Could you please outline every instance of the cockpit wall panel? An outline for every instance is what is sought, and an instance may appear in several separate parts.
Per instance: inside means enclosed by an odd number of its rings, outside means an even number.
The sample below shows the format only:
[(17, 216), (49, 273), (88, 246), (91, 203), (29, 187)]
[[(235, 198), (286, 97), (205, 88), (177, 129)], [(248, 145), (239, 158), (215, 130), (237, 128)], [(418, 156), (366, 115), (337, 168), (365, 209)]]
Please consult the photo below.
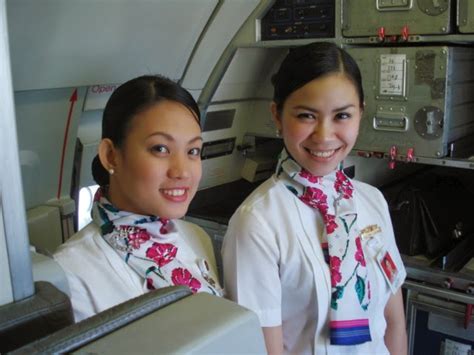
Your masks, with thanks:
[(196, 50), (183, 78), (182, 85), (193, 93), (197, 100), (208, 79), (212, 71), (223, 51), (231, 42), (235, 35), (259, 4), (259, 0), (220, 0), (221, 5), (218, 11), (209, 25)]
[(23, 184), (25, 203), (27, 208), (34, 207), (55, 198), (69, 195), (71, 178), (73, 167), (72, 163), (77, 129), (85, 94), (85, 88), (78, 88), (76, 100), (73, 96), (76, 88), (64, 88), (62, 89), (38, 90), (15, 92), (15, 105), (18, 136), (19, 154)]
[[(19, 148), (26, 208), (31, 208), (55, 199), (68, 198), (71, 192), (74, 151), (84, 111), (100, 110), (94, 126), (97, 131), (95, 141), (84, 142), (96, 144), (100, 136), (101, 111), (104, 107), (86, 107), (88, 87), (122, 83), (134, 77), (145, 74), (162, 74), (174, 80), (182, 80), (200, 39), (218, 7), (219, 0), (136, 0), (132, 1), (116, 0), (78, 0), (65, 2), (61, 0), (7, 0), (7, 18)], [(82, 169), (90, 171), (90, 161)], [(89, 183), (91, 176), (84, 173)], [(77, 88), (77, 96), (73, 95)]]

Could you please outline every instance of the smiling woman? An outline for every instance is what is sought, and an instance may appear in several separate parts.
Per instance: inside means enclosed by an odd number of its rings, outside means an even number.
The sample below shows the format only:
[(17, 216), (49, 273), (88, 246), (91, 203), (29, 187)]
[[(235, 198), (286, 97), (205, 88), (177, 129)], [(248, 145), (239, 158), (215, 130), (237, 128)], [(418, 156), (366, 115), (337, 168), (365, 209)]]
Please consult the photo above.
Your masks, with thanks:
[(286, 148), (291, 156), (303, 167), (314, 175), (323, 176), (335, 170), (340, 162), (347, 156), (354, 145), (357, 137), (363, 107), (360, 103), (358, 93), (353, 83), (345, 74), (336, 72), (324, 75), (320, 78), (311, 81), (292, 93), (288, 96), (283, 107), (279, 111), (275, 102), (271, 107), (274, 120), (278, 128), (282, 133)]
[(210, 239), (206, 233), (196, 225), (180, 220), (185, 214), (196, 192), (201, 176), (201, 164), (200, 155), (202, 144), (199, 109), (192, 96), (175, 82), (160, 76), (143, 76), (130, 80), (116, 89), (104, 109), (102, 125), (102, 139), (99, 145), (99, 152), (92, 165), (93, 177), (100, 186), (95, 196), (92, 212), (93, 221), (59, 248), (54, 257), (67, 273), (75, 319), (78, 321), (153, 289), (175, 285), (186, 285), (194, 292), (208, 292), (219, 296), (223, 293), (218, 283), (214, 256)]
[[(364, 98), (360, 72), (356, 63), (345, 51), (330, 43), (314, 43), (291, 50), (273, 78), (274, 96), (271, 111), (284, 145), (275, 174), (248, 197), (231, 218), (223, 246), (223, 258), (225, 289), (230, 298), (257, 313), (263, 330), (267, 349), (270, 354), (406, 354), (406, 338), (403, 307), (400, 288), (406, 273), (396, 245), (386, 202), (379, 191), (371, 186), (348, 178), (339, 166), (355, 144), (364, 107)], [(387, 270), (378, 261), (388, 257), (393, 263), (392, 277), (388, 277)], [(377, 230), (373, 235), (365, 236), (363, 230)]]
[(185, 214), (190, 203), (196, 192), (201, 176), (201, 165), (200, 154), (202, 143), (200, 127), (193, 112), (181, 103), (168, 100), (163, 100), (138, 113), (131, 123), (125, 144), (120, 148), (116, 148), (110, 139), (104, 139), (99, 146), (99, 155), (103, 165), (114, 171), (110, 178), (108, 193), (110, 201), (119, 209), (146, 215), (155, 215), (165, 218), (180, 218)]

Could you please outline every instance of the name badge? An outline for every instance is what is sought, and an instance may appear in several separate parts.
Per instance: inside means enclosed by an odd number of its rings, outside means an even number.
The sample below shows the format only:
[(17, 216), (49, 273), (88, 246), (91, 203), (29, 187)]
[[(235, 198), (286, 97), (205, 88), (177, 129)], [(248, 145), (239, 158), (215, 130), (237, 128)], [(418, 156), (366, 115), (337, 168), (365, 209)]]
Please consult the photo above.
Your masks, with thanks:
[(400, 273), (389, 252), (384, 248), (377, 254), (376, 260), (393, 294), (395, 294), (398, 289), (400, 285)]
[(381, 227), (375, 224), (374, 225), (370, 225), (364, 228), (360, 231), (360, 234), (362, 239), (367, 239), (371, 238), (376, 234), (381, 232)]

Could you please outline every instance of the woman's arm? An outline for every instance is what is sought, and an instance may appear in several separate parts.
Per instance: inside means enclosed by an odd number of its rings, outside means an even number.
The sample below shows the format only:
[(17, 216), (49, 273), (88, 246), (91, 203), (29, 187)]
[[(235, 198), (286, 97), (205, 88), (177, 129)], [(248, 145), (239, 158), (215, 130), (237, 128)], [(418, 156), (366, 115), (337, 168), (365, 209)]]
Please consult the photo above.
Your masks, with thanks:
[(384, 313), (387, 324), (386, 332), (384, 338), (385, 343), (391, 355), (407, 355), (407, 341), (406, 326), (403, 302), (401, 287), (395, 294), (390, 297), (385, 307)]
[(282, 326), (277, 326), (275, 327), (262, 327), (266, 347), (268, 355), (279, 355), (283, 354), (283, 341)]

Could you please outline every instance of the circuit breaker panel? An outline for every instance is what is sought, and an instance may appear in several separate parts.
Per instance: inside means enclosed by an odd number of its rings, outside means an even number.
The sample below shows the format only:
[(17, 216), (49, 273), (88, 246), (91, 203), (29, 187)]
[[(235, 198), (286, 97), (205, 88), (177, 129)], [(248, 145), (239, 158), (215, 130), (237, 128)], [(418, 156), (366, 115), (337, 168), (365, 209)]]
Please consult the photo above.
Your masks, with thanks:
[(348, 37), (366, 37), (377, 36), (382, 40), (387, 36), (401, 36), (406, 40), (410, 34), (428, 35), (433, 34), (448, 34), (453, 32), (453, 11), (452, 0), (345, 0), (343, 3), (343, 16), (342, 35)]
[(335, 35), (335, 0), (276, 0), (271, 8), (261, 21), (261, 40), (277, 40), (307, 38), (333, 38)]
[(354, 149), (369, 152), (379, 152), (405, 155), (409, 157), (416, 156), (437, 158), (452, 155), (457, 143), (461, 144), (470, 135), (474, 133), (474, 96), (474, 48), (442, 46), (430, 46), (428, 47), (387, 47), (353, 48), (347, 49), (358, 63), (361, 69), (365, 94), (366, 107), (361, 124), (359, 137)]

